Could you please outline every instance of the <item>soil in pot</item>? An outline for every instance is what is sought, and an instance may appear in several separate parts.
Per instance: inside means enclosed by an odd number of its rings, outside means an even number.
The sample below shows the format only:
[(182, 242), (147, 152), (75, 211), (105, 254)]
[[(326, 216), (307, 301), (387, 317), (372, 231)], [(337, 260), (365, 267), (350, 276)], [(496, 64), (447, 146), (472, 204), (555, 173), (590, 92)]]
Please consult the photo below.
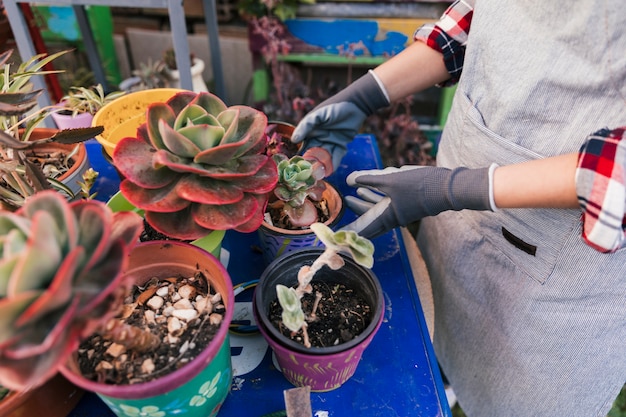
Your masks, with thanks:
[[(308, 317), (312, 317), (311, 313), (315, 307), (315, 319), (307, 322), (307, 330), (311, 345), (315, 347), (329, 347), (345, 343), (353, 339), (364, 331), (372, 320), (371, 308), (364, 299), (352, 289), (343, 284), (333, 283), (329, 284), (322, 281), (311, 281), (313, 291), (309, 294), (305, 294), (301, 300), (304, 313)], [(301, 330), (294, 334), (282, 324), (282, 308), (276, 299), (270, 304), (269, 317), (273, 325), (285, 336), (299, 343), (304, 345), (304, 338)], [(321, 294), (321, 298), (316, 307), (315, 306), (317, 293)]]
[(145, 339), (147, 344), (153, 347), (152, 351), (144, 352), (132, 347), (133, 342), (139, 340), (135, 335), (124, 336), (123, 329), (112, 331), (116, 336), (125, 337), (131, 342), (131, 349), (118, 342), (114, 342), (97, 334), (82, 343), (78, 352), (78, 363), (82, 373), (86, 378), (103, 383), (122, 385), (146, 382), (170, 373), (180, 368), (194, 359), (209, 343), (220, 327), (225, 311), (220, 294), (210, 287), (206, 278), (200, 271), (192, 277), (181, 276), (162, 279), (153, 278), (144, 285), (134, 287), (131, 295), (127, 297), (120, 318), (115, 320), (149, 331), (152, 336)]

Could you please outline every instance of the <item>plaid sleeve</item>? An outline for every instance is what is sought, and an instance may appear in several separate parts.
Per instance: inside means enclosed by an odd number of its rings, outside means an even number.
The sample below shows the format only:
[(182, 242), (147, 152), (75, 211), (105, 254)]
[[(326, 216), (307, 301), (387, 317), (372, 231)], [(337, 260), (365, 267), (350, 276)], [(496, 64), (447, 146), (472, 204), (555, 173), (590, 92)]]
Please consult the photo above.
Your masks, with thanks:
[(458, 80), (462, 71), (466, 44), (472, 19), (475, 0), (456, 0), (444, 13), (438, 22), (434, 24), (426, 24), (419, 28), (414, 34), (414, 40), (425, 42), (430, 47), (442, 53), (444, 57), (444, 61), (451, 78), (442, 85), (450, 85), (455, 84)]
[(586, 243), (592, 247), (602, 252), (613, 252), (625, 246), (626, 214), (626, 126), (613, 130), (603, 129), (589, 136), (579, 151), (578, 166), (576, 172), (576, 188), (579, 202), (583, 212), (583, 231), (582, 236)]

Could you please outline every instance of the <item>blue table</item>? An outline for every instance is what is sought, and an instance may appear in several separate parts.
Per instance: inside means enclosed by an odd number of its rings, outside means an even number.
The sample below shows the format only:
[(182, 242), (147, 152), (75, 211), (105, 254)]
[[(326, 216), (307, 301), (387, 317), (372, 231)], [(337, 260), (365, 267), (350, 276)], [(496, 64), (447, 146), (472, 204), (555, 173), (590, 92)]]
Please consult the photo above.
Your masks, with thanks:
[[(380, 280), (385, 296), (386, 308), (384, 321), (369, 347), (365, 351), (354, 376), (340, 388), (326, 393), (311, 393), (311, 399), (314, 417), (451, 416), (414, 281), (406, 248), (399, 231), (395, 230), (373, 240), (376, 247), (373, 271)], [(220, 412), (219, 417), (261, 417), (284, 409), (283, 389), (294, 388), (282, 375), (274, 364), (271, 351), (259, 333), (245, 336), (231, 334), (231, 343), (234, 377), (232, 388)], [(258, 278), (265, 266), (258, 244), (256, 233), (246, 234), (228, 232), (223, 243), (225, 258), (233, 283), (237, 284)], [(341, 166), (329, 179), (345, 195), (354, 194), (354, 189), (345, 185), (345, 178), (352, 170), (378, 168), (382, 164), (374, 137), (367, 135), (358, 135), (351, 144)], [(87, 393), (69, 417), (114, 416), (94, 394)], [(251, 289), (236, 296), (235, 320), (251, 320)], [(350, 210), (346, 210), (342, 223), (350, 222), (356, 217)]]

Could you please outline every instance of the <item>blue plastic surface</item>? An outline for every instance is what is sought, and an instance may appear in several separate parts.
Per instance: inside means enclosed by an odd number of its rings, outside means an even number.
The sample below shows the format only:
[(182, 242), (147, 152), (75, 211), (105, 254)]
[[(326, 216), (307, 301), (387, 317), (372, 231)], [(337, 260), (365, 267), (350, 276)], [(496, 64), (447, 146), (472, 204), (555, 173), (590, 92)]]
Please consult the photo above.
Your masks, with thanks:
[[(451, 416), (434, 353), (432, 348), (404, 244), (398, 230), (372, 240), (376, 247), (374, 271), (381, 283), (385, 295), (386, 309), (382, 325), (369, 347), (365, 351), (354, 376), (338, 389), (324, 393), (310, 393), (314, 417)], [(285, 409), (283, 390), (294, 388), (275, 367), (271, 351), (257, 332), (251, 335), (231, 335), (231, 352), (235, 377), (231, 391), (219, 412), (219, 417), (261, 417)], [(234, 284), (258, 279), (265, 266), (258, 244), (257, 233), (243, 234), (228, 231), (222, 246), (229, 252), (228, 269)], [(358, 135), (351, 144), (340, 168), (329, 179), (345, 195), (354, 194), (354, 189), (345, 184), (345, 177), (353, 170), (380, 168), (381, 162), (375, 138), (368, 135)], [(69, 417), (96, 416), (108, 417), (113, 415), (94, 394), (87, 393)], [(247, 320), (250, 316), (252, 289), (237, 295), (235, 319)], [(350, 210), (346, 210), (342, 223), (349, 223), (356, 217)]]

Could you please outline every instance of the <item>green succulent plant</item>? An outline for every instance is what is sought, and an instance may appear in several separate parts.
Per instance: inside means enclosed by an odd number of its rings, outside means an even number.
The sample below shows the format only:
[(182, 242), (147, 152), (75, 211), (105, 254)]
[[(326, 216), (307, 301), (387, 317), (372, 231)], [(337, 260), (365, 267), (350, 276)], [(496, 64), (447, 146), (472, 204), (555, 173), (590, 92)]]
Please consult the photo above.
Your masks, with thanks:
[(54, 375), (57, 369), (78, 346), (80, 340), (88, 336), (116, 312), (115, 306), (122, 301), (126, 287), (121, 273), (126, 263), (130, 247), (137, 241), (143, 227), (141, 216), (131, 212), (112, 212), (104, 203), (93, 200), (68, 201), (56, 191), (43, 191), (33, 196), (16, 212), (0, 211), (0, 248), (2, 256), (0, 263), (0, 385), (15, 390), (25, 390), (38, 386)]
[(311, 347), (307, 331), (307, 320), (311, 320), (315, 313), (316, 307), (322, 294), (316, 294), (316, 302), (308, 318), (302, 310), (301, 300), (305, 293), (312, 293), (312, 287), (310, 283), (316, 273), (325, 265), (334, 270), (341, 268), (345, 263), (339, 253), (343, 253), (351, 257), (356, 263), (367, 268), (372, 268), (374, 261), (374, 246), (371, 241), (359, 235), (356, 231), (340, 230), (335, 232), (323, 223), (313, 223), (310, 228), (324, 244), (325, 248), (318, 258), (310, 265), (303, 265), (298, 272), (298, 286), (294, 288), (278, 284), (276, 290), (279, 303), (282, 308), (282, 320), (284, 325), (293, 332), (303, 330), (304, 346)]
[(274, 195), (278, 200), (271, 203), (273, 208), (280, 208), (289, 219), (292, 226), (297, 227), (307, 227), (318, 220), (318, 212), (313, 202), (321, 200), (326, 186), (322, 180), (332, 171), (332, 162), (329, 152), (322, 148), (310, 148), (302, 156), (298, 155), (288, 158), (284, 155), (279, 153), (273, 156), (278, 168), (278, 183), (274, 191)]
[(155, 103), (148, 107), (146, 122), (137, 131), (137, 137), (128, 137), (121, 140), (114, 150), (113, 159), (115, 165), (125, 178), (120, 185), (120, 190), (129, 202), (145, 212), (145, 219), (156, 230), (170, 237), (185, 240), (197, 239), (213, 231), (234, 229), (243, 232), (255, 231), (261, 225), (269, 194), (275, 187), (278, 175), (274, 160), (265, 154), (267, 117), (261, 112), (245, 105), (228, 107), (216, 96), (206, 92), (196, 93), (185, 91), (176, 94), (165, 103)]

